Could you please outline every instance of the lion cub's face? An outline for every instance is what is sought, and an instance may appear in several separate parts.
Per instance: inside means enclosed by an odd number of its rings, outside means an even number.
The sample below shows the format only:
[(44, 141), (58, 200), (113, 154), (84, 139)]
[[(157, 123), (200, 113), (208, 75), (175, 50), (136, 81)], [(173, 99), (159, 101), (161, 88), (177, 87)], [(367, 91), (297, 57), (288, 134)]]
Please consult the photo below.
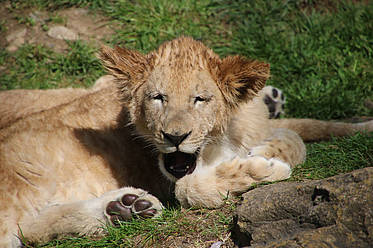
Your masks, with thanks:
[(191, 70), (185, 71), (184, 67), (179, 69), (162, 66), (157, 66), (151, 73), (147, 82), (144, 86), (143, 111), (143, 116), (145, 120), (146, 129), (150, 131), (153, 142), (161, 153), (163, 154), (160, 158), (160, 164), (164, 173), (168, 173), (176, 178), (180, 178), (186, 174), (192, 173), (196, 165), (196, 159), (201, 149), (215, 137), (216, 137), (223, 127), (224, 120), (223, 116), (227, 114), (227, 109), (222, 95), (218, 87), (208, 72), (204, 70)]
[(263, 87), (269, 72), (269, 66), (265, 64), (248, 60), (238, 56), (221, 59), (201, 43), (189, 38), (181, 38), (162, 44), (159, 49), (146, 55), (137, 52), (119, 48), (113, 49), (104, 47), (100, 56), (105, 66), (117, 79), (121, 94), (130, 112), (131, 121), (145, 138), (150, 139), (160, 152), (159, 158), (161, 169), (170, 179), (175, 180), (193, 172), (196, 167), (197, 159), (201, 151), (210, 143), (218, 142), (222, 135), (233, 111), (240, 103), (251, 100), (254, 95)]
[(181, 70), (172, 70), (168, 67), (159, 66), (155, 68), (144, 86), (144, 96), (142, 106), (147, 129), (151, 132), (154, 143), (161, 153), (170, 153), (178, 151), (191, 154), (197, 153), (200, 148), (211, 139), (209, 136), (214, 129), (221, 126), (221, 123), (217, 123), (223, 114), (227, 111), (224, 102), (222, 95), (219, 89), (209, 73), (201, 70), (196, 70), (185, 72)]

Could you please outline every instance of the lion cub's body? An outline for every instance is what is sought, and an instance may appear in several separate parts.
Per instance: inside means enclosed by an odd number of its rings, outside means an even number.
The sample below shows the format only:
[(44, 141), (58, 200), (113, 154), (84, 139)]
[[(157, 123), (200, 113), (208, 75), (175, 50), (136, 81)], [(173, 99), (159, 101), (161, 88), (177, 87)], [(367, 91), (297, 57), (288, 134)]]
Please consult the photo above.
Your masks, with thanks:
[[(106, 192), (126, 186), (132, 186), (151, 191), (163, 200), (170, 195), (169, 185), (159, 171), (155, 156), (150, 149), (144, 149), (147, 144), (140, 139), (136, 139), (131, 128), (126, 128), (126, 114), (121, 112), (122, 108), (115, 95), (115, 90), (112, 86), (108, 88), (79, 96), (70, 102), (59, 105), (47, 110), (27, 115), (23, 119), (17, 120), (0, 130), (0, 177), (2, 182), (0, 186), (1, 218), (1, 233), (9, 235), (9, 231), (17, 234), (17, 223), (23, 230), (23, 234), (27, 236), (27, 231), (22, 225), (30, 217), (36, 217), (40, 211), (49, 205), (58, 204), (91, 199), (102, 195)], [(118, 126), (118, 118), (122, 119), (122, 126)]]
[[(0, 106), (0, 247), (18, 246), (20, 242), (17, 237), (24, 236), (32, 241), (45, 241), (60, 234), (94, 234), (103, 231), (98, 227), (107, 222), (113, 222), (107, 207), (110, 202), (116, 201), (125, 194), (135, 195), (150, 202), (154, 207), (151, 213), (160, 212), (162, 207), (158, 200), (144, 191), (148, 191), (159, 199), (164, 200), (172, 196), (172, 185), (166, 178), (176, 181), (175, 188), (176, 197), (183, 205), (217, 207), (223, 202), (224, 195), (242, 192), (254, 182), (279, 180), (289, 177), (291, 167), (303, 161), (305, 157), (305, 147), (300, 137), (294, 132), (281, 127), (289, 127), (308, 138), (312, 138), (303, 133), (305, 125), (312, 128), (313, 123), (327, 127), (317, 138), (323, 138), (333, 133), (333, 124), (308, 120), (298, 121), (271, 122), (268, 118), (268, 112), (259, 92), (268, 76), (268, 65), (242, 61), (237, 58), (221, 60), (200, 43), (188, 38), (182, 38), (165, 44), (157, 51), (145, 56), (129, 51), (104, 50), (102, 57), (105, 65), (115, 78), (97, 88), (85, 90), (26, 91), (29, 96), (17, 103), (16, 98), (23, 92), (0, 92), (0, 102), (10, 103)], [(189, 133), (175, 147), (187, 155), (196, 155), (195, 168), (179, 178), (167, 165), (166, 154), (175, 152), (174, 145), (164, 137), (175, 137), (179, 130)], [(181, 63), (179, 56), (186, 62), (196, 57), (203, 62), (188, 77), (198, 83), (190, 92), (199, 91), (186, 97), (189, 85), (181, 90), (171, 78), (173, 68)], [(345, 135), (357, 130), (372, 130), (373, 122), (358, 126), (344, 125), (346, 131), (335, 134)], [(212, 108), (214, 115), (201, 113), (204, 108)], [(188, 111), (181, 99), (191, 102)], [(169, 80), (164, 90), (156, 87)], [(38, 99), (45, 99), (45, 104), (33, 104)], [(178, 55), (175, 64), (171, 63), (172, 54)], [(194, 111), (201, 111), (200, 116), (188, 114)], [(176, 103), (166, 107), (166, 101)], [(162, 92), (163, 100), (155, 92)], [(182, 81), (184, 75), (176, 75)], [(178, 116), (179, 111), (184, 111), (182, 116)], [(178, 92), (173, 99), (173, 92)]]

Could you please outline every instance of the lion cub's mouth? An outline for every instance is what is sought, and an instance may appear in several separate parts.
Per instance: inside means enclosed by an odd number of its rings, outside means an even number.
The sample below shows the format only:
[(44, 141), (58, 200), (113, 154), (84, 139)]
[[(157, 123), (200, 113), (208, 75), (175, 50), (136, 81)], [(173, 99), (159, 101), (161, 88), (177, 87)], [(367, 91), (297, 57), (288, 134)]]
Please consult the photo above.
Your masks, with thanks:
[(196, 167), (197, 154), (193, 154), (185, 153), (177, 151), (177, 152), (163, 154), (164, 164), (166, 170), (171, 174), (178, 179), (181, 178), (186, 175), (189, 174), (193, 173)]

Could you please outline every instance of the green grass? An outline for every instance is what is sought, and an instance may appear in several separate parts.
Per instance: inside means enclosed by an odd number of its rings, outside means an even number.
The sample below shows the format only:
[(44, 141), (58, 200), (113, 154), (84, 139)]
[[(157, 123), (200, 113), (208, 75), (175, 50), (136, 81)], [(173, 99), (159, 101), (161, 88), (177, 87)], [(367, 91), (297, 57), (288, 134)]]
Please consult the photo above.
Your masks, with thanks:
[(99, 76), (105, 73), (99, 61), (95, 56), (96, 49), (87, 46), (84, 42), (77, 41), (75, 42), (69, 42), (69, 51), (65, 54), (59, 54), (39, 45), (24, 45), (12, 55), (4, 50), (0, 52), (0, 62), (6, 65), (7, 71), (0, 75), (0, 89), (17, 89), (21, 88), (32, 89), (36, 88), (41, 89), (55, 88), (71, 86), (78, 87), (90, 86)]
[[(373, 98), (373, 3), (363, 4), (353, 4), (346, 1), (329, 1), (327, 6), (321, 1), (228, 1), (214, 0), (170, 1), (166, 0), (156, 1), (149, 0), (127, 1), (76, 0), (72, 1), (62, 0), (33, 0), (31, 1), (12, 1), (13, 8), (18, 9), (32, 6), (43, 9), (59, 9), (74, 6), (86, 6), (93, 12), (103, 13), (118, 22), (116, 33), (109, 43), (123, 45), (146, 52), (158, 46), (161, 42), (182, 35), (188, 35), (202, 40), (221, 55), (234, 54), (241, 54), (271, 63), (272, 77), (269, 83), (282, 88), (287, 96), (288, 117), (307, 117), (321, 119), (337, 119), (360, 115), (373, 115), (372, 111), (364, 107), (363, 103), (365, 98)], [(59, 76), (52, 73), (51, 77), (45, 77), (45, 71), (41, 69), (39, 81), (52, 81), (65, 86), (67, 81), (74, 81), (68, 72), (63, 72)], [(22, 78), (1, 77), (2, 89), (14, 88), (12, 84)], [(14, 67), (9, 62), (10, 74), (28, 73), (24, 68)], [(32, 64), (34, 60), (25, 56), (25, 60)], [(97, 70), (96, 65), (87, 65), (94, 67), (93, 70)], [(39, 82), (45, 87), (48, 83)], [(72, 52), (82, 53), (78, 49)], [(3, 53), (0, 56), (10, 56)], [(32, 73), (38, 74), (39, 70)], [(93, 53), (88, 54), (93, 57)]]
[[(119, 227), (110, 227), (112, 226), (102, 227), (107, 230), (107, 234), (104, 238), (80, 237), (74, 237), (62, 238), (41, 246), (32, 246), (30, 243), (29, 246), (34, 247), (111, 247), (115, 248), (122, 247), (168, 247), (172, 245), (175, 247), (175, 242), (187, 243), (189, 247), (205, 247), (206, 244), (213, 243), (214, 241), (227, 239), (229, 235), (229, 228), (233, 217), (232, 212), (235, 206), (232, 202), (227, 202), (222, 210), (212, 210), (202, 209), (198, 210), (174, 208), (167, 208), (163, 213), (162, 217), (151, 219), (135, 219), (130, 222), (122, 222)], [(176, 238), (180, 240), (169, 240), (169, 237)]]
[(320, 179), (362, 168), (368, 167), (373, 165), (373, 134), (364, 134), (358, 133), (352, 137), (334, 138), (331, 140), (317, 143), (307, 144), (307, 161), (303, 164), (296, 167), (293, 171), (292, 180), (313, 179)]
[(319, 4), (323, 1), (235, 1), (233, 13), (227, 13), (233, 23), (240, 19), (240, 24), (233, 34), (232, 46), (230, 53), (239, 53), (267, 61), (271, 63), (272, 77), (270, 83), (284, 89), (287, 99), (287, 105), (289, 116), (298, 117), (307, 117), (321, 119), (332, 119), (343, 118), (355, 115), (373, 113), (363, 108), (362, 103), (365, 98), (373, 98), (373, 4), (365, 5), (350, 4), (344, 1), (333, 6), (333, 11), (319, 11), (315, 9), (305, 10), (298, 3), (305, 2)]
[[(286, 113), (290, 117), (305, 117), (329, 120), (368, 115), (373, 116), (373, 111), (363, 106), (365, 98), (373, 99), (373, 2), (363, 3), (352, 3), (348, 1), (297, 0), (257, 1), (232, 0), (228, 1), (217, 0), (161, 1), (141, 0), (136, 1), (70, 0), (31, 0), (27, 1), (11, 1), (10, 11), (16, 12), (31, 8), (54, 11), (70, 7), (82, 7), (89, 8), (92, 14), (99, 13), (105, 15), (115, 23), (116, 29), (115, 35), (108, 40), (107, 44), (125, 46), (147, 52), (155, 48), (162, 42), (181, 35), (185, 35), (200, 39), (220, 55), (239, 54), (271, 63), (272, 76), (268, 83), (282, 88), (287, 97)], [(69, 43), (69, 50), (65, 53), (54, 52), (46, 47), (26, 44), (13, 54), (0, 49), (0, 89), (35, 88), (86, 87), (92, 84), (96, 78), (105, 73), (95, 56), (97, 49), (81, 41)], [(196, 247), (203, 247), (208, 240), (222, 240), (229, 231), (230, 216), (230, 211), (189, 210), (167, 209), (164, 216), (159, 219), (126, 223), (120, 228), (109, 228), (109, 235), (102, 239), (84, 237), (55, 240), (44, 247), (101, 247), (168, 246), (172, 240), (184, 240)], [(351, 137), (337, 138), (330, 141), (308, 144), (307, 162), (296, 167), (290, 180), (319, 179), (373, 165), (373, 135), (358, 134)], [(49, 22), (57, 23), (66, 22), (53, 11)], [(33, 24), (26, 16), (19, 16), (17, 20), (30, 28)], [(6, 21), (0, 21), (0, 33), (7, 30)]]

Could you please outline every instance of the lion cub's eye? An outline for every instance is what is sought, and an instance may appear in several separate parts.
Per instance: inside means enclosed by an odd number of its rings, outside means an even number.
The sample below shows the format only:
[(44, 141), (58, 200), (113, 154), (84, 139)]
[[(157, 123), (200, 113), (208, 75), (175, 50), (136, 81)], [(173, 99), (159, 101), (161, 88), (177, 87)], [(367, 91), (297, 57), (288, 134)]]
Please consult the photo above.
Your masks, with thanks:
[(208, 101), (208, 99), (201, 96), (197, 96), (196, 98), (195, 96), (194, 103), (195, 104), (199, 102), (204, 102)]
[(164, 95), (160, 94), (157, 94), (153, 96), (152, 99), (155, 100), (159, 100), (163, 103), (165, 99)]
[(196, 96), (194, 99), (194, 104), (206, 102), (209, 102), (211, 100), (212, 96)]

